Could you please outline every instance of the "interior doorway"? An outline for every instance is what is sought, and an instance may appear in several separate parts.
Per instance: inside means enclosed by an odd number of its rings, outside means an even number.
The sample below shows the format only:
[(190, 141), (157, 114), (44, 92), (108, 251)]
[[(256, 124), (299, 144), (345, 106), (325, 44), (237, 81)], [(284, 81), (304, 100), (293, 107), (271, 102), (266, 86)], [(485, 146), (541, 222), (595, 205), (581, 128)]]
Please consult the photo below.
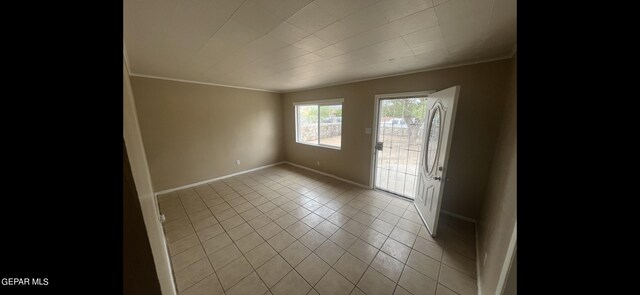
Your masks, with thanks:
[(374, 188), (410, 199), (415, 199), (415, 190), (418, 177), (418, 169), (423, 152), (425, 123), (427, 112), (426, 102), (429, 91), (405, 93), (376, 95), (375, 100), (376, 110), (375, 123), (373, 169), (372, 181)]

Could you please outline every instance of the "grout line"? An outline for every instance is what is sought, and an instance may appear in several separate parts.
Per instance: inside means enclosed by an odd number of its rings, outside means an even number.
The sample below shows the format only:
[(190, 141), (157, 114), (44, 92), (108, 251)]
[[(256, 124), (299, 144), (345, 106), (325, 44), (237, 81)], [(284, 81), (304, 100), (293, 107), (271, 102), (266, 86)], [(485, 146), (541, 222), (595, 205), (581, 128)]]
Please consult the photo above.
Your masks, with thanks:
[[(323, 206), (329, 208), (333, 211), (334, 211), (330, 216), (336, 213), (336, 212), (350, 218), (341, 226), (339, 226), (335, 224), (326, 218), (319, 216), (324, 220), (322, 221), (326, 220), (328, 221), (332, 224), (336, 226), (338, 226), (338, 230), (342, 229), (350, 234), (352, 233), (343, 228), (344, 225), (352, 219), (366, 227), (366, 229), (371, 229), (375, 231), (375, 232), (379, 232), (369, 225), (365, 225), (361, 223), (357, 220), (350, 216), (348, 216), (338, 211), (340, 210), (346, 206), (348, 206), (358, 211), (351, 216), (355, 216), (361, 212), (365, 214), (367, 214), (376, 218), (376, 219), (380, 219), (378, 217), (384, 212), (389, 212), (387, 213), (392, 214), (397, 217), (398, 217), (398, 221), (394, 225), (393, 223), (394, 228), (392, 231), (397, 227), (399, 227), (398, 224), (400, 220), (400, 219), (405, 218), (404, 216), (408, 210), (408, 209), (410, 205), (407, 205), (399, 216), (395, 214), (384, 210), (393, 204), (394, 200), (394, 199), (389, 200), (391, 201), (386, 202), (386, 204), (383, 209), (373, 205), (371, 202), (367, 203), (360, 199), (360, 198), (364, 197), (363, 194), (366, 191), (363, 191), (356, 195), (349, 195), (349, 201), (342, 203), (341, 201), (342, 205), (338, 210), (334, 210), (326, 205), (333, 201), (342, 195), (352, 190), (348, 189), (345, 189), (347, 190), (342, 191), (336, 196), (329, 201), (322, 203), (318, 202), (317, 199), (320, 196), (316, 196), (315, 198), (306, 197), (311, 200), (306, 202), (302, 205), (301, 205), (291, 199), (289, 199), (289, 197), (284, 197), (290, 200), (282, 204), (285, 204), (289, 202), (292, 202), (298, 205), (298, 206), (310, 211), (311, 212), (304, 217), (299, 219), (296, 217), (297, 221), (296, 222), (300, 221), (307, 216), (312, 213), (316, 214), (315, 211), (310, 210), (303, 206), (303, 205), (308, 203), (312, 201), (317, 202)], [(294, 180), (292, 180), (293, 176), (290, 176), (283, 179), (279, 177), (280, 181), (276, 181), (271, 178), (267, 177), (265, 177), (269, 180), (263, 182), (255, 180), (255, 177), (247, 176), (251, 179), (257, 182), (257, 185), (266, 186), (270, 191), (278, 193), (281, 196), (271, 199), (266, 199), (268, 200), (262, 204), (266, 204), (268, 202), (269, 202), (275, 205), (276, 207), (266, 212), (270, 212), (276, 208), (278, 208), (286, 212), (285, 214), (287, 214), (291, 215), (290, 212), (294, 210), (288, 211), (279, 206), (272, 202), (272, 200), (285, 196), (270, 187), (265, 185), (264, 183), (274, 182), (276, 186), (280, 184), (281, 188), (286, 188), (301, 195), (307, 197), (303, 194), (290, 187), (293, 186), (304, 185)], [(217, 190), (210, 186), (209, 186), (227, 205), (229, 205), (230, 209), (232, 209), (245, 221), (242, 223), (247, 223), (252, 220), (256, 218), (257, 218), (257, 216), (252, 218), (248, 220), (246, 220), (237, 212), (235, 208), (228, 203), (227, 199), (224, 198)], [(235, 193), (239, 195), (239, 196), (229, 200), (234, 200), (234, 199), (240, 198), (240, 197), (248, 201), (246, 202), (240, 203), (243, 204), (248, 202), (253, 205), (253, 203), (249, 202), (237, 189), (230, 185), (226, 182), (222, 180), (221, 180), (224, 184), (226, 186), (230, 188), (233, 192), (234, 193), (229, 193), (224, 195), (224, 196), (228, 196), (233, 194)], [(246, 195), (247, 194), (256, 193), (261, 196), (261, 197), (266, 198), (265, 196), (253, 189), (250, 185), (246, 184), (246, 182), (241, 179), (237, 181), (243, 186), (247, 186), (248, 190), (242, 192)], [(322, 183), (322, 181), (318, 181), (317, 179), (321, 179), (323, 177), (319, 177), (317, 178), (312, 178), (314, 182), (317, 181), (320, 183), (314, 183), (313, 189), (310, 190), (314, 191), (315, 188), (320, 188), (329, 183), (335, 183), (335, 181), (331, 181)], [(367, 206), (370, 206), (381, 210), (379, 211), (381, 212), (374, 216), (367, 212), (361, 210)], [(373, 258), (371, 262), (367, 264), (367, 267), (354, 286), (354, 288), (357, 288), (357, 284), (359, 283), (366, 272), (369, 268), (374, 268), (370, 265), (373, 261)], [(304, 277), (298, 273), (296, 269), (287, 261), (282, 256), (279, 252), (276, 251), (276, 255), (277, 255), (281, 257), (291, 266), (292, 270), (293, 270), (308, 283)], [(363, 203), (365, 205), (361, 206), (357, 206), (361, 208), (360, 209), (356, 208), (351, 205), (348, 204), (355, 201)], [(283, 228), (272, 219), (268, 216), (267, 216), (271, 221), (269, 222), (274, 222), (278, 227), (282, 229), (278, 234), (279, 234), (283, 231), (287, 232), (287, 234), (289, 234), (286, 230), (286, 228)], [(228, 232), (221, 224), (219, 219), (213, 215), (214, 218), (222, 228), (224, 232), (222, 232), (228, 235)], [(179, 194), (177, 198), (179, 198), (181, 202), (180, 203), (184, 211), (186, 212), (185, 206), (180, 195)], [(341, 256), (341, 257), (336, 260), (336, 264), (348, 251), (350, 254), (349, 249), (345, 249), (345, 252)], [(308, 255), (304, 257), (300, 263), (305, 260), (308, 256), (312, 254), (312, 253), (316, 255), (314, 250), (312, 250)], [(196, 190), (195, 192), (197, 197), (204, 203), (204, 200), (203, 202), (202, 197)], [(385, 235), (385, 242), (382, 243), (381, 247), (383, 246), (390, 237), (390, 235)], [(235, 284), (228, 289), (232, 288), (245, 278), (250, 275), (251, 275), (251, 273), (241, 279)], [(337, 273), (344, 277), (341, 273), (334, 268), (333, 265), (330, 265), (330, 269), (334, 269)], [(298, 240), (299, 243), (299, 238), (296, 238), (293, 243), (292, 243), (285, 248), (281, 252), (285, 250)], [(193, 224), (190, 218), (188, 212), (186, 217), (187, 217), (190, 222), (190, 224), (193, 229)], [(268, 242), (268, 241), (263, 238), (258, 234), (269, 247), (273, 248)], [(329, 238), (327, 238), (323, 235), (322, 235), (325, 239), (323, 242), (323, 244), (328, 240), (332, 241), (334, 244), (335, 242)], [(394, 196), (390, 194), (384, 194), (385, 197), (399, 198)], [(418, 235), (419, 234), (414, 234), (416, 237), (413, 242), (411, 248), (412, 250)], [(246, 258), (245, 254), (240, 251), (243, 258), (248, 261)], [(274, 286), (278, 284), (284, 277), (284, 276), (274, 284)], [(237, 247), (236, 241), (235, 240), (231, 239), (233, 244)], [(381, 250), (376, 248), (377, 250), (376, 254), (374, 257), (374, 259)], [(373, 196), (368, 196), (366, 197), (373, 198), (372, 200), (378, 200)], [(255, 268), (250, 263), (250, 265), (254, 271), (255, 272), (257, 272)], [(326, 274), (326, 272), (318, 281), (318, 282), (322, 280)], [(313, 285), (309, 284), (313, 288), (311, 289), (315, 290), (314, 288), (317, 284), (317, 283)], [(212, 214), (214, 213), (210, 210), (212, 209), (207, 206), (207, 208), (210, 212)], [(306, 177), (311, 177), (305, 173), (301, 173)], [(299, 173), (300, 171), (296, 171), (295, 172), (296, 168), (292, 169), (294, 173), (297, 172)], [(267, 214), (261, 211), (260, 210), (261, 214), (259, 215), (265, 215)], [(245, 235), (245, 236), (238, 238), (238, 240), (243, 238), (250, 234)], [(204, 243), (198, 238), (202, 247), (203, 247), (202, 243)], [(396, 287), (397, 288), (398, 283), (395, 283), (394, 291)], [(254, 229), (255, 230), (257, 234), (256, 228), (254, 228), (249, 224), (250, 227)], [(362, 240), (360, 236), (356, 236), (356, 238)], [(214, 268), (214, 273), (217, 277), (217, 273)], [(304, 244), (300, 242), (305, 248), (308, 248)], [(404, 263), (403, 263), (405, 268), (408, 264)], [(207, 260), (208, 259), (210, 255), (206, 255)], [(316, 230), (315, 229), (315, 227), (309, 227), (312, 229)], [(289, 270), (285, 276), (289, 274), (290, 272)], [(224, 203), (222, 203), (215, 205), (218, 206)], [(276, 220), (283, 216), (285, 215), (283, 215), (277, 218), (276, 219)], [(232, 230), (237, 227), (237, 226), (230, 229), (231, 230)], [(198, 283), (199, 282), (195, 282), (192, 286)], [(421, 229), (423, 226), (421, 223), (420, 225)], [(363, 240), (365, 243), (369, 244), (368, 242)], [(234, 217), (229, 217), (231, 218), (224, 219), (227, 220)], [(252, 251), (253, 249), (250, 249), (248, 252)], [(247, 211), (249, 210), (244, 210), (243, 213)], [(342, 246), (338, 245), (343, 250)], [(227, 266), (226, 265), (221, 267), (223, 268)], [(220, 284), (223, 289), (224, 291), (224, 287)], [(266, 289), (271, 290), (271, 287)], [(256, 205), (253, 207), (257, 209)], [(317, 227), (320, 223), (319, 223), (315, 226)], [(336, 233), (334, 232), (331, 236), (332, 236)], [(222, 234), (222, 233), (218, 235), (216, 235), (216, 237)], [(320, 208), (316, 208), (317, 211)], [(262, 227), (258, 227), (258, 229), (263, 227), (264, 225)], [(330, 189), (329, 191), (333, 190), (334, 189)], [(349, 248), (354, 244), (352, 243), (350, 247)], [(399, 282), (400, 277), (399, 279), (398, 277), (398, 282)], [(289, 183), (291, 181), (294, 183)], [(291, 226), (290, 224), (287, 228)], [(442, 261), (440, 265), (441, 267), (442, 263)], [(414, 222), (408, 219), (407, 220)], [(281, 183), (285, 183), (284, 185)], [(404, 269), (403, 267), (403, 271), (404, 273)], [(412, 234), (414, 233), (409, 232)], [(356, 235), (351, 234), (354, 236)], [(270, 260), (273, 259), (272, 257)], [(305, 235), (300, 236), (301, 237)], [(407, 200), (402, 200), (405, 201)], [(234, 205), (237, 206), (239, 205)], [(197, 236), (197, 231), (196, 234)], [(382, 234), (384, 233), (379, 233)], [(256, 247), (253, 248), (255, 249)], [(219, 277), (218, 280), (219, 282)]]

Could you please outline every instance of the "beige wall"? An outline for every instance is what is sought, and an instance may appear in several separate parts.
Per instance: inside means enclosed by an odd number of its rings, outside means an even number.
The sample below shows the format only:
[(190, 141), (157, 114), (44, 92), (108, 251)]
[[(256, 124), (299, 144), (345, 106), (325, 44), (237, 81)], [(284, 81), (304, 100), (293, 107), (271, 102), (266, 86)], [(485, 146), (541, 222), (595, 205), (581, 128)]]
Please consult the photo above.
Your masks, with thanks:
[[(460, 94), (450, 157), (448, 176), (450, 180), (445, 188), (442, 209), (475, 219), (479, 216), (480, 202), (484, 194), (493, 155), (496, 138), (504, 104), (504, 85), (509, 64), (509, 60), (498, 61), (372, 80), (284, 94), (284, 134), (286, 159), (291, 162), (338, 176), (368, 186), (370, 178), (372, 134), (365, 134), (365, 129), (373, 126), (374, 96), (378, 94), (431, 90), (442, 90), (455, 85), (461, 85)], [(342, 150), (334, 150), (295, 143), (295, 119), (293, 102), (344, 97), (343, 112), (343, 129)], [(315, 161), (321, 161), (321, 166), (317, 166)]]
[(516, 206), (517, 202), (517, 185), (516, 181), (517, 157), (516, 147), (517, 143), (516, 116), (516, 71), (517, 63), (515, 58), (509, 66), (509, 78), (505, 97), (507, 98), (504, 115), (495, 151), (489, 182), (480, 217), (478, 221), (478, 241), (480, 265), (479, 277), (482, 294), (495, 294), (499, 279), (502, 270), (512, 234), (517, 218)]
[[(154, 188), (156, 192), (202, 181), (278, 162), (284, 160), (282, 129), (282, 103), (281, 94), (232, 88), (138, 77), (132, 77), (131, 80), (147, 155)], [(236, 166), (236, 160), (240, 160), (241, 164)]]
[(123, 58), (123, 135), (131, 168), (132, 173), (137, 191), (146, 229), (154, 260), (156, 269), (162, 292), (164, 295), (176, 294), (170, 266), (169, 257), (162, 227), (159, 221), (156, 201), (147, 163), (147, 159), (143, 142), (140, 132), (136, 110), (136, 106), (131, 88), (129, 75)]

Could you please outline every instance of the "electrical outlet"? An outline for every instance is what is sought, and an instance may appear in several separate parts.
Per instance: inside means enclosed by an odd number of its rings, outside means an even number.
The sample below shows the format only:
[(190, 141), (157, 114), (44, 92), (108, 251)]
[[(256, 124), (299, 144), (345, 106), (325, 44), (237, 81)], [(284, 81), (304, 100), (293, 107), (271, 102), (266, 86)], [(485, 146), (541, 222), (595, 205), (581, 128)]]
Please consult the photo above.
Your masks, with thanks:
[(239, 165), (240, 165), (240, 160), (236, 160), (236, 164)]

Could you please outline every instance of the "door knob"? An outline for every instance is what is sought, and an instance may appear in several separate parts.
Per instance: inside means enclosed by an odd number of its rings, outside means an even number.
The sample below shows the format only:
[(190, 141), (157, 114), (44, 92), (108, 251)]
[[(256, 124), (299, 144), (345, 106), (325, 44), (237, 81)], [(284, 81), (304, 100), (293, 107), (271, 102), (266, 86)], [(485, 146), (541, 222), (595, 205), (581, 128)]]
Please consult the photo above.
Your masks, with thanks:
[(437, 181), (442, 180), (440, 179), (442, 178), (437, 176), (432, 179), (437, 180), (439, 180)]

